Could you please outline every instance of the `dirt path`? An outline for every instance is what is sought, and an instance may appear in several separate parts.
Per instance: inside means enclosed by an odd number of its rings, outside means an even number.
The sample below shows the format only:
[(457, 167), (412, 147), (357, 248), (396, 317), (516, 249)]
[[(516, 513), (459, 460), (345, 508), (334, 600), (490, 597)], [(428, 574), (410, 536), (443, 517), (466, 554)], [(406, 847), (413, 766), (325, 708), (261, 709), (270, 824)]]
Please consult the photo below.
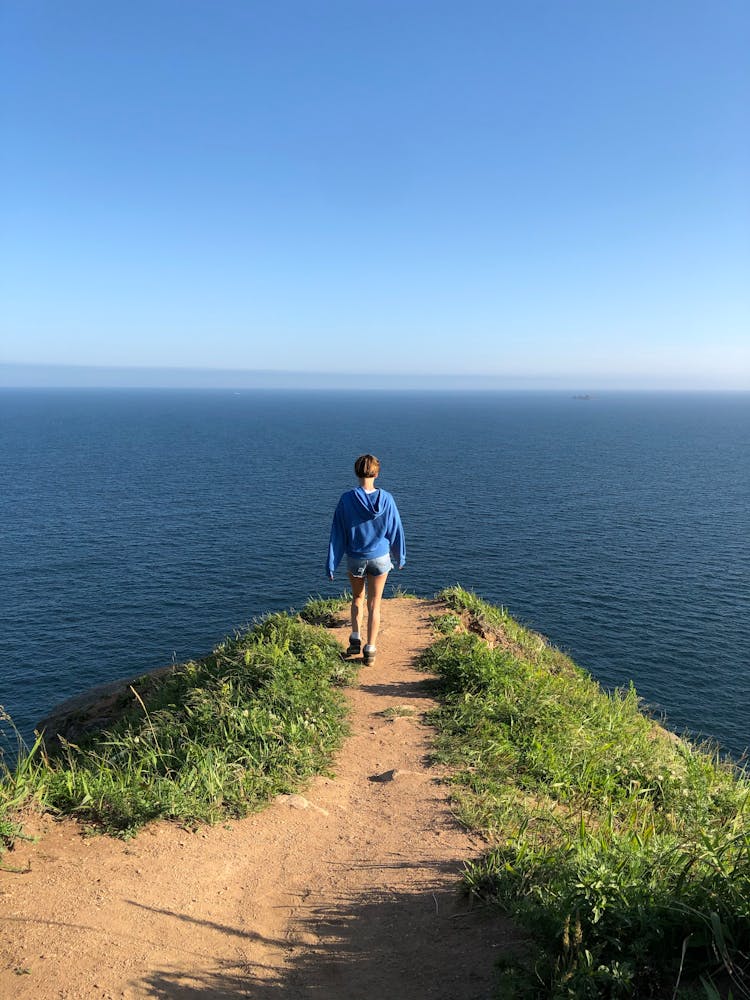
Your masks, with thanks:
[[(427, 677), (413, 669), (413, 659), (432, 639), (429, 602), (401, 598), (385, 602), (376, 665), (360, 670), (359, 686), (351, 690), (353, 732), (335, 762), (336, 779), (316, 778), (301, 796), (277, 800), (263, 812), (228, 825), (188, 832), (168, 823), (153, 824), (129, 843), (103, 837), (84, 838), (73, 822), (41, 821), (39, 842), (19, 845), (5, 862), (32, 870), (24, 874), (0, 873), (0, 996), (5, 1000), (134, 1000), (149, 997), (189, 1000), (304, 998), (327, 1000), (484, 1000), (492, 995), (493, 961), (514, 946), (515, 935), (506, 921), (470, 906), (455, 890), (463, 860), (480, 852), (483, 844), (457, 826), (446, 803), (448, 791), (425, 762), (432, 732), (419, 719), (432, 704)], [(382, 713), (397, 706), (415, 713), (387, 719)], [(334, 632), (343, 644), (349, 632), (344, 626)]]

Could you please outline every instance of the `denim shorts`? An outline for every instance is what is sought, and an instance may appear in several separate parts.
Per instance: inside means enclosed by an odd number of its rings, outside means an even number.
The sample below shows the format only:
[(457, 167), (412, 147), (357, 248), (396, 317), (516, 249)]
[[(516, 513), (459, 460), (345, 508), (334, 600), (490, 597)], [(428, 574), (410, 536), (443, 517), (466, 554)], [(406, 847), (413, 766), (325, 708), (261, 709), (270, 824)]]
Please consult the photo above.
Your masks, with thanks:
[(362, 578), (366, 575), (371, 576), (379, 576), (387, 573), (394, 568), (389, 554), (372, 558), (365, 557), (347, 556), (347, 570), (354, 578)]

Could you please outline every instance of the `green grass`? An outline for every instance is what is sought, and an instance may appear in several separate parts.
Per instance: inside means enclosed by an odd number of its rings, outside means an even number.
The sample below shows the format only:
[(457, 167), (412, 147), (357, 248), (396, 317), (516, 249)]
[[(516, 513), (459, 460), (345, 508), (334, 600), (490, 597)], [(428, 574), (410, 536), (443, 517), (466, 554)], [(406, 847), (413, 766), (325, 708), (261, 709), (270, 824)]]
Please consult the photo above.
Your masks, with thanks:
[(379, 713), (382, 717), (389, 719), (413, 717), (417, 714), (415, 709), (404, 705), (388, 707)]
[(481, 861), (467, 865), (465, 882), (469, 891), (510, 911), (533, 936), (532, 959), (504, 972), (505, 995), (531, 997), (608, 997), (693, 996), (702, 979), (706, 995), (731, 985), (734, 997), (750, 997), (750, 782), (708, 747), (695, 747), (668, 734), (642, 712), (634, 689), (607, 694), (589, 675), (541, 637), (517, 624), (503, 608), (494, 608), (459, 587), (440, 594), (448, 606), (440, 639), (424, 654), (422, 666), (441, 675), (441, 706), (431, 717), (438, 727), (437, 757), (454, 770), (456, 815), (468, 826), (485, 831), (494, 846)]
[(0, 857), (6, 848), (12, 847), (16, 840), (23, 837), (23, 831), (20, 815), (21, 811), (29, 805), (30, 798), (31, 770), (30, 763), (38, 752), (39, 740), (30, 751), (26, 748), (11, 718), (0, 705), (0, 735), (7, 737), (3, 742), (8, 742), (7, 735), (16, 745), (15, 752), (18, 762), (12, 769), (5, 765), (3, 752), (0, 748)]
[(446, 613), (436, 614), (431, 617), (431, 621), (434, 628), (443, 635), (449, 635), (458, 632), (465, 632), (466, 629), (460, 615), (450, 612)]
[(314, 774), (325, 770), (346, 732), (346, 705), (340, 686), (353, 679), (352, 667), (342, 662), (338, 643), (323, 630), (288, 614), (272, 614), (244, 632), (224, 641), (207, 658), (181, 665), (164, 677), (142, 677), (122, 699), (120, 720), (108, 730), (92, 734), (77, 745), (64, 742), (60, 752), (47, 752), (39, 741), (11, 768), (0, 763), (0, 835), (8, 845), (19, 834), (19, 811), (30, 806), (74, 815), (101, 830), (126, 836), (156, 817), (192, 823), (238, 817), (258, 808), (276, 794), (293, 790)]
[(348, 613), (352, 597), (351, 592), (344, 592), (338, 597), (333, 598), (311, 597), (299, 613), (302, 620), (310, 624), (320, 625), (326, 627), (333, 627), (343, 622), (348, 622)]

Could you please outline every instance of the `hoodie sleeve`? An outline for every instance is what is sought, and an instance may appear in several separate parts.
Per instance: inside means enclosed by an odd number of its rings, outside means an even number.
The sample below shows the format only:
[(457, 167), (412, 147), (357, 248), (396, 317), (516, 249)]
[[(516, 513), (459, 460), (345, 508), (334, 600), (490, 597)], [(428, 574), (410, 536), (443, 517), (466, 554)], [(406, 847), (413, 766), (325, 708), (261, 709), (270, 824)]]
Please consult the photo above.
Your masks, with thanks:
[(404, 534), (403, 527), (398, 509), (395, 502), (391, 496), (390, 501), (388, 538), (390, 545), (391, 557), (397, 568), (401, 568), (405, 565), (406, 559), (405, 539)]
[(334, 573), (345, 552), (346, 547), (346, 543), (343, 502), (343, 497), (339, 502), (334, 513), (330, 535), (326, 570), (327, 576), (332, 576)]

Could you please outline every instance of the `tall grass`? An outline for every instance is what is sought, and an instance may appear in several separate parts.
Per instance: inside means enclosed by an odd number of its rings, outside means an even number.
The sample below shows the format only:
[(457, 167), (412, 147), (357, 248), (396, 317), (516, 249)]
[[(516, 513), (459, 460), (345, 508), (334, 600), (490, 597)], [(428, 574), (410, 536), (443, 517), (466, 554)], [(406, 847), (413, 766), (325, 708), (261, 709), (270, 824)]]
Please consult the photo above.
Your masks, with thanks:
[(735, 997), (750, 995), (750, 786), (745, 776), (707, 747), (695, 747), (670, 735), (641, 712), (635, 689), (610, 693), (540, 636), (523, 628), (504, 611), (457, 587), (441, 594), (449, 609), (437, 629), (444, 634), (423, 656), (423, 666), (442, 675), (442, 704), (433, 717), (439, 729), (438, 756), (454, 768), (456, 812), (467, 825), (484, 830), (495, 845), (480, 862), (468, 865), (465, 878), (467, 889), (512, 913), (534, 934), (535, 960), (506, 971), (507, 995), (542, 997), (615, 997), (690, 996), (702, 980), (707, 994), (731, 986)]
[(5, 751), (0, 745), (0, 856), (5, 848), (12, 846), (17, 839), (23, 836), (20, 813), (23, 808), (28, 806), (33, 796), (35, 773), (39, 766), (39, 752), (41, 737), (37, 737), (31, 749), (26, 746), (12, 719), (1, 705), (0, 708), (0, 735), (5, 746), (15, 742), (14, 758), (16, 766), (10, 767), (5, 763)]
[(171, 818), (190, 823), (246, 814), (280, 792), (291, 790), (308, 777), (325, 769), (346, 731), (346, 706), (340, 686), (350, 680), (352, 667), (342, 662), (338, 643), (323, 630), (288, 614), (273, 614), (244, 632), (224, 641), (206, 658), (181, 665), (164, 677), (145, 676), (123, 696), (118, 721), (107, 730), (93, 733), (75, 744), (63, 740), (55, 753), (38, 739), (32, 750), (21, 752), (14, 768), (3, 765), (0, 775), (0, 835), (9, 843), (18, 833), (17, 812), (32, 801), (45, 809), (75, 815), (103, 830), (127, 835), (154, 818)]
[(333, 627), (348, 618), (348, 613), (353, 595), (349, 592), (344, 592), (340, 596), (332, 598), (324, 598), (320, 596), (310, 598), (300, 613), (300, 617), (310, 624), (315, 624), (327, 627)]

